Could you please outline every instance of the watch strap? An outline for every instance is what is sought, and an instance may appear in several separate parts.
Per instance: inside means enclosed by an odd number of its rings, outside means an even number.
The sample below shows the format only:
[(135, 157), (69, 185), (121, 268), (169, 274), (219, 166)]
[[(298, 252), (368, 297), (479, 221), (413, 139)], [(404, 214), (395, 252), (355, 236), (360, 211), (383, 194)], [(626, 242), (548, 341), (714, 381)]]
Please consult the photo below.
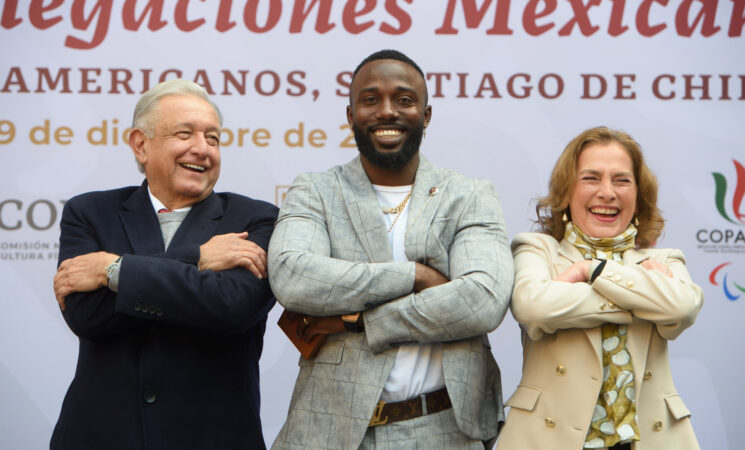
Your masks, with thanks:
[(595, 268), (592, 273), (590, 277), (590, 283), (594, 282), (597, 277), (601, 274), (608, 260), (604, 259), (599, 261), (599, 263)]
[(364, 327), (361, 321), (361, 313), (357, 311), (357, 313), (345, 315), (342, 315), (341, 318), (344, 323), (346, 330), (350, 332), (360, 332), (364, 331)]
[(118, 282), (118, 274), (122, 257), (123, 256), (119, 256), (116, 260), (107, 266), (105, 270), (105, 274), (108, 286), (116, 291), (116, 289)]

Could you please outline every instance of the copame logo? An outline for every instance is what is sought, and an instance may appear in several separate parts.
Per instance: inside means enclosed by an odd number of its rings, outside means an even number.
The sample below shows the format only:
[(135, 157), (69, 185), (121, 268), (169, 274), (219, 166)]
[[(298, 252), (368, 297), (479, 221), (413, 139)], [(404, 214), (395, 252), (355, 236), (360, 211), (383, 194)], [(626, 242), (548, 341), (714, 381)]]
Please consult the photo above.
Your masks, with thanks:
[(745, 225), (745, 215), (740, 210), (745, 192), (745, 167), (740, 163), (733, 159), (737, 179), (732, 200), (732, 214), (734, 221), (727, 213), (725, 207), (725, 202), (727, 194), (727, 179), (723, 174), (716, 172), (711, 173), (715, 180), (716, 189), (715, 198), (717, 210), (722, 217), (729, 222), (741, 226)]
[[(730, 266), (731, 262), (726, 262), (719, 265), (713, 269), (709, 276), (709, 280), (712, 285), (717, 286), (721, 285), (725, 295), (730, 301), (735, 301), (743, 295), (736, 291), (738, 290), (745, 293), (745, 287), (733, 281), (728, 281), (728, 277), (730, 274), (729, 270), (722, 270), (726, 267)], [(717, 279), (720, 272), (722, 273), (721, 279), (721, 283), (717, 282)], [(730, 289), (730, 283), (734, 288), (736, 289)]]
[[(707, 253), (745, 253), (745, 229), (739, 227), (745, 227), (745, 211), (743, 211), (743, 199), (745, 195), (745, 168), (739, 161), (732, 159), (735, 170), (735, 183), (728, 183), (728, 178), (721, 172), (712, 172), (715, 190), (714, 194), (715, 206), (717, 211), (724, 221), (738, 227), (704, 228), (698, 229), (695, 236), (699, 249)], [(734, 185), (733, 189), (728, 189), (728, 185)]]

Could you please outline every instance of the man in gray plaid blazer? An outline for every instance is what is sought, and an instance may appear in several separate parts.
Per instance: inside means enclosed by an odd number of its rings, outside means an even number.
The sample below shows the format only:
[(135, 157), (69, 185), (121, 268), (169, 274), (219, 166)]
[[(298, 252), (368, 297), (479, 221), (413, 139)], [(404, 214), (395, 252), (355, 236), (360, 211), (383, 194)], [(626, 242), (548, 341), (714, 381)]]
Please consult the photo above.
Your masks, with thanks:
[(353, 74), (347, 117), (361, 155), (349, 163), (322, 173), (301, 174), (289, 189), (270, 243), (268, 260), (270, 284), (279, 302), (298, 319), (297, 334), (307, 339), (322, 333), (328, 337), (315, 358), (301, 360), (287, 420), (274, 443), (274, 449), (326, 448), (331, 449), (490, 449), (503, 418), (500, 376), (486, 334), (497, 327), (507, 310), (513, 281), (513, 265), (498, 196), (491, 182), (471, 179), (436, 167), (419, 155), (419, 144), (432, 115), (423, 73), (413, 61), (398, 51), (384, 50), (366, 58)]

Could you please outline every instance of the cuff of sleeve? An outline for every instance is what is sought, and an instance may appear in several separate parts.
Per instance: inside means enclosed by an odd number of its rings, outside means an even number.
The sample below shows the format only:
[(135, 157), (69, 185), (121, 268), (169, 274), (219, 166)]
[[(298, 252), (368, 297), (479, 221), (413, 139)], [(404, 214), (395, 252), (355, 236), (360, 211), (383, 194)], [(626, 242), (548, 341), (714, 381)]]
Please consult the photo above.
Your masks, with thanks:
[(377, 354), (383, 351), (405, 344), (419, 343), (416, 341), (407, 336), (413, 330), (407, 329), (405, 330), (397, 329), (393, 319), (394, 315), (400, 315), (399, 306), (396, 302), (405, 302), (408, 296), (404, 296), (398, 299), (365, 311), (361, 314), (364, 325), (364, 331), (368, 345), (373, 354)]
[(370, 309), (362, 312), (361, 317), (364, 324), (364, 333), (369, 347), (374, 355), (388, 348), (383, 343), (384, 341), (379, 334), (377, 328), (369, 325), (374, 321), (374, 309)]
[(200, 246), (195, 244), (187, 245), (174, 248), (169, 247), (165, 254), (167, 256), (188, 264), (197, 265), (200, 259)]
[(362, 320), (365, 326), (364, 333), (370, 349), (374, 354), (376, 354), (389, 348), (385, 343), (386, 342), (384, 338), (385, 333), (380, 332), (377, 322), (380, 308), (376, 308), (362, 312)]

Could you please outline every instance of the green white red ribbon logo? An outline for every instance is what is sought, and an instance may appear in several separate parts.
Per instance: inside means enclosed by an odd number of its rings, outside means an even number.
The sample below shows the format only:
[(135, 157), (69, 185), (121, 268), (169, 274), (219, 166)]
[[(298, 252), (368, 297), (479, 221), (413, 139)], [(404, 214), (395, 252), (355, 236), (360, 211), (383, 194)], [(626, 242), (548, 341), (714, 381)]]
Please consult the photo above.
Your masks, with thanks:
[(734, 219), (729, 216), (725, 209), (725, 200), (727, 192), (727, 180), (721, 173), (713, 172), (712, 174), (715, 180), (716, 188), (715, 198), (717, 210), (722, 217), (729, 222), (738, 225), (745, 225), (745, 213), (741, 212), (742, 201), (745, 194), (745, 167), (733, 158), (737, 179), (732, 200), (732, 215)]

